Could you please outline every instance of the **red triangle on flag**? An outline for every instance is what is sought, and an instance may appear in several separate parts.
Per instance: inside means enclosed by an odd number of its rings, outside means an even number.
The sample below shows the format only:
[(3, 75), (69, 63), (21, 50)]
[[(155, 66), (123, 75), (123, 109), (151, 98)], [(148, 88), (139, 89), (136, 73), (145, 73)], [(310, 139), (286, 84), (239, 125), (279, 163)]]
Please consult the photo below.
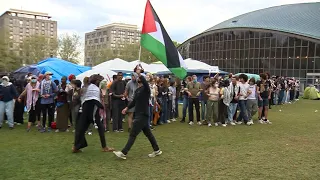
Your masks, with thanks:
[(147, 0), (145, 11), (144, 20), (142, 30), (142, 32), (140, 33), (145, 34), (153, 32), (156, 32), (157, 30), (155, 21), (153, 13), (153, 9), (151, 4), (149, 0)]

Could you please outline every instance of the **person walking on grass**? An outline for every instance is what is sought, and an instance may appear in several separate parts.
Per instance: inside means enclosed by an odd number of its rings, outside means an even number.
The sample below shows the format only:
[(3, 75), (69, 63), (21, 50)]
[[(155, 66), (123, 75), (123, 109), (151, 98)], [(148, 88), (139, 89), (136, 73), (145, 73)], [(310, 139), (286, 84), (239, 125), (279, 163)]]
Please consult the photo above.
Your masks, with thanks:
[(234, 121), (234, 116), (236, 113), (238, 105), (239, 96), (240, 92), (240, 88), (238, 84), (238, 80), (236, 76), (235, 76), (231, 78), (231, 84), (229, 86), (230, 91), (231, 95), (231, 101), (228, 108), (228, 123), (233, 126), (235, 126), (236, 125)]
[(125, 159), (128, 153), (135, 141), (140, 132), (143, 131), (143, 132), (150, 142), (152, 146), (154, 151), (150, 154), (147, 156), (152, 157), (154, 157), (158, 156), (162, 154), (162, 152), (159, 147), (155, 138), (152, 133), (149, 124), (148, 126), (149, 116), (149, 108), (150, 88), (147, 81), (146, 80), (141, 74), (139, 68), (136, 72), (138, 76), (137, 83), (138, 81), (138, 89), (136, 90), (135, 95), (132, 102), (124, 109), (122, 111), (123, 114), (126, 114), (127, 110), (133, 108), (131, 107), (135, 107), (134, 117), (132, 130), (131, 130), (128, 141), (126, 145), (122, 150), (123, 151), (114, 151), (114, 153), (118, 158)]
[(0, 85), (0, 129), (1, 129), (4, 118), (4, 113), (6, 113), (8, 121), (9, 128), (12, 129), (14, 128), (13, 109), (14, 111), (14, 99), (18, 97), (18, 95), (16, 89), (12, 83), (10, 81), (9, 83), (9, 78), (7, 76), (3, 76), (5, 77), (2, 77), (2, 82)]
[(27, 85), (25, 89), (21, 94), (18, 99), (19, 102), (22, 102), (23, 97), (27, 96), (26, 97), (26, 105), (27, 111), (29, 115), (28, 123), (27, 127), (27, 131), (28, 133), (31, 129), (32, 122), (33, 123), (35, 123), (37, 115), (37, 111), (38, 112), (40, 108), (39, 103), (37, 103), (39, 96), (40, 88), (40, 84), (37, 80), (37, 77), (32, 75), (31, 80)]

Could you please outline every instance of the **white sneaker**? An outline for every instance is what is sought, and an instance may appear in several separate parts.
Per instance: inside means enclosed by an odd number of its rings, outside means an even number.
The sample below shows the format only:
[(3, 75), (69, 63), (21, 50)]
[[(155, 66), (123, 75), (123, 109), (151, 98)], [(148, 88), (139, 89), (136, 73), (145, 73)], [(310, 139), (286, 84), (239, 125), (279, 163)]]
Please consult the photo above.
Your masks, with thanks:
[(260, 124), (264, 124), (264, 122), (261, 118), (259, 121)]
[(125, 160), (126, 159), (126, 155), (125, 155), (120, 151), (113, 151), (113, 152), (117, 157)]
[(242, 121), (238, 121), (237, 124), (240, 125), (242, 124)]
[(176, 122), (177, 120), (176, 119), (172, 119), (172, 122)]
[(69, 132), (69, 129), (67, 129), (66, 132)]
[(196, 123), (199, 125), (199, 126), (203, 124), (199, 121), (199, 122)]
[(265, 124), (272, 124), (272, 122), (268, 120), (264, 121)]
[(216, 127), (220, 125), (217, 123), (215, 123), (214, 126), (216, 126)]
[(248, 121), (251, 123), (252, 126), (254, 123), (252, 119)]
[(212, 124), (210, 123), (209, 122), (208, 127), (212, 127)]
[(190, 121), (189, 124), (190, 125), (194, 125), (194, 122)]
[(156, 151), (155, 151), (150, 154), (148, 154), (148, 157), (152, 158), (158, 156), (160, 156), (162, 153), (162, 151), (160, 150)]
[(15, 124), (19, 126), (22, 124), (20, 123)]
[(58, 133), (59, 131), (59, 129), (58, 129), (54, 132)]
[(226, 127), (228, 125), (226, 124), (222, 124), (223, 127)]
[(248, 121), (246, 124), (249, 126), (253, 125), (252, 124), (252, 122)]
[(122, 121), (124, 124), (126, 122), (124, 118)]
[(230, 125), (235, 126), (236, 124), (234, 122), (230, 122)]
[(167, 120), (167, 123), (170, 124), (172, 122), (169, 120)]

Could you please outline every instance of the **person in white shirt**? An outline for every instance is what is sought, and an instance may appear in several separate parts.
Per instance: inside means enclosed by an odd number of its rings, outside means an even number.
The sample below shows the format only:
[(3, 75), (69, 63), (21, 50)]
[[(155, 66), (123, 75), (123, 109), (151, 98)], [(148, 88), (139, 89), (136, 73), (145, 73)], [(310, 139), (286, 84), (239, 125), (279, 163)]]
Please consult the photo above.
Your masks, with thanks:
[(250, 125), (253, 123), (249, 122), (247, 108), (246, 106), (247, 102), (248, 92), (250, 92), (249, 89), (249, 84), (247, 83), (248, 79), (248, 76), (244, 74), (240, 74), (239, 77), (240, 82), (239, 85), (240, 89), (239, 98), (239, 103), (240, 113), (237, 119), (237, 123), (240, 124), (242, 124), (242, 120), (243, 120), (245, 124)]
[(249, 81), (249, 92), (250, 92), (247, 99), (247, 105), (248, 117), (249, 121), (253, 124), (253, 122), (252, 117), (256, 114), (258, 109), (257, 92), (257, 87), (255, 83), (255, 79), (253, 78), (252, 77)]

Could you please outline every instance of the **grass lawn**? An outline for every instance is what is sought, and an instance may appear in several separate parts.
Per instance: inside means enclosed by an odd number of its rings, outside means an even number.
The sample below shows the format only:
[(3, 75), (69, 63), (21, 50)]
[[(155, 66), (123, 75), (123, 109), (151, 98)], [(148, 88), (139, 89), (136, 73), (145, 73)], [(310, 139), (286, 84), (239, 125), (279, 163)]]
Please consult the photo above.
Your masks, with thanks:
[[(10, 131), (5, 124), (0, 131), (0, 179), (6, 180), (13, 179), (41, 179), (45, 180), (56, 179), (148, 179), (191, 179), (286, 179), (320, 179), (320, 137), (320, 112), (314, 112), (319, 106), (319, 101), (301, 100), (294, 104), (275, 107), (271, 110), (269, 119), (274, 123), (270, 125), (264, 125), (256, 124), (250, 127), (244, 125), (223, 127), (191, 126), (177, 122), (169, 125), (157, 126), (154, 133), (163, 152), (162, 156), (150, 159), (146, 155), (153, 150), (143, 134), (139, 135), (135, 144), (125, 160), (116, 159), (113, 153), (100, 153), (100, 144), (97, 131), (91, 136), (87, 136), (89, 147), (85, 148), (83, 153), (77, 154), (72, 154), (71, 149), (74, 137), (72, 133), (49, 133), (41, 134), (34, 128), (29, 134), (25, 130), (25, 125)], [(128, 133), (106, 133), (107, 144), (119, 150), (126, 144)]]

